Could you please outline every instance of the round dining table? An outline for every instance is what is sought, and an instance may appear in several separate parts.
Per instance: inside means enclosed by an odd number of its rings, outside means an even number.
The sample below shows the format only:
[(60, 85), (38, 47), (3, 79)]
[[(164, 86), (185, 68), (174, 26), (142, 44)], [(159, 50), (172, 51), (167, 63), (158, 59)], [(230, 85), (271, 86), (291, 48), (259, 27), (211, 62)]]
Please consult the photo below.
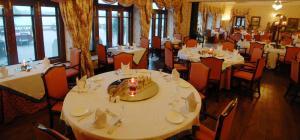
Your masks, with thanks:
[[(61, 119), (65, 121), (72, 129), (76, 139), (141, 139), (164, 139), (175, 135), (186, 130), (190, 130), (192, 126), (199, 123), (199, 115), (201, 107), (201, 97), (195, 88), (187, 82), (180, 78), (176, 80), (169, 74), (163, 72), (143, 69), (133, 69), (124, 73), (120, 70), (103, 73), (89, 78), (86, 81), (86, 86), (85, 90), (79, 90), (79, 87), (75, 86), (66, 96), (64, 101), (61, 115)], [(109, 96), (107, 88), (114, 82), (120, 79), (135, 77), (138, 75), (146, 75), (152, 79), (158, 86), (158, 91), (156, 95), (149, 99), (133, 102), (129, 102), (121, 100), (114, 102), (109, 101), (110, 96)], [(103, 128), (98, 128), (95, 123), (97, 117), (95, 114), (99, 109), (105, 112), (111, 112), (105, 115), (114, 114), (120, 118), (121, 122), (117, 127), (113, 124), (111, 125), (107, 125)], [(186, 109), (188, 106), (188, 102), (187, 97), (190, 97), (190, 95), (194, 96), (194, 101), (196, 105), (193, 111)], [(170, 112), (176, 112), (184, 119), (177, 121), (170, 120)], [(78, 115), (78, 110), (86, 110), (86, 112), (82, 112)], [(73, 112), (77, 112), (75, 116)]]

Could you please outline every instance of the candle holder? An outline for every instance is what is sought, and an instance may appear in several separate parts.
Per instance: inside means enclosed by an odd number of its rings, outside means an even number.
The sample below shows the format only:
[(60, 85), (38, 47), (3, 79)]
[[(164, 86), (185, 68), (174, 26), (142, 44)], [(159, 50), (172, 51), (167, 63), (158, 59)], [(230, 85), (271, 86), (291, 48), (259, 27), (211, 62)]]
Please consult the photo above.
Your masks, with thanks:
[(135, 96), (137, 92), (138, 82), (135, 78), (130, 78), (132, 79), (128, 80), (129, 94), (131, 96)]

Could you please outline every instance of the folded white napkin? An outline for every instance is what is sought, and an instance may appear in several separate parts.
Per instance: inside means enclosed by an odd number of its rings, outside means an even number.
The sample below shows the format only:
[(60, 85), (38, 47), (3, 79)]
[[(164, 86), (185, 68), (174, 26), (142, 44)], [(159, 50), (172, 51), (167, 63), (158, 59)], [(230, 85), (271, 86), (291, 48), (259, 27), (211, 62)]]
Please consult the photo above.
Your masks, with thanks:
[(180, 75), (178, 71), (174, 68), (172, 71), (172, 75), (171, 73), (172, 77), (173, 80), (178, 80), (180, 77)]
[(76, 84), (79, 89), (85, 89), (86, 85), (87, 77), (86, 75), (84, 76), (79, 80), (80, 79), (76, 78)]
[(123, 50), (123, 46), (122, 45), (118, 45), (118, 49), (121, 50)]
[(105, 112), (99, 108), (96, 110), (95, 116), (95, 120), (94, 124), (96, 128), (100, 129), (106, 127), (107, 123), (107, 118), (106, 114), (107, 116), (106, 112)]
[(42, 60), (42, 64), (44, 68), (46, 68), (50, 67), (50, 60), (46, 57)]
[(187, 96), (188, 108), (190, 112), (194, 112), (196, 108), (198, 103), (197, 102), (195, 99), (194, 93), (190, 93), (188, 97)]
[(130, 71), (130, 63), (126, 64), (126, 65), (122, 63), (121, 64), (121, 71), (124, 73), (129, 73)]

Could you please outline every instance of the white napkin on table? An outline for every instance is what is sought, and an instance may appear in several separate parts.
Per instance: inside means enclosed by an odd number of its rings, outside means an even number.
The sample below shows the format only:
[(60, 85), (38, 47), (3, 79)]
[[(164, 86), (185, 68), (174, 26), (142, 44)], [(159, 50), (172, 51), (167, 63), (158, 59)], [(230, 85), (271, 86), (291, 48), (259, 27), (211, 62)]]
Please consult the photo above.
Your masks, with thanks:
[(180, 75), (178, 71), (174, 68), (172, 71), (172, 75), (171, 73), (173, 80), (178, 80), (180, 77)]
[(130, 63), (126, 64), (121, 63), (121, 71), (124, 73), (129, 73), (130, 71)]
[(87, 77), (86, 75), (84, 76), (79, 80), (80, 79), (76, 78), (76, 84), (79, 89), (85, 89), (86, 85)]
[(42, 60), (42, 64), (44, 68), (46, 68), (50, 67), (50, 60), (46, 57)]
[(190, 93), (188, 97), (187, 96), (188, 108), (190, 112), (194, 112), (196, 108), (198, 103), (197, 102), (195, 98), (194, 93)]
[(104, 111), (99, 108), (96, 110), (95, 117), (95, 121), (94, 123), (96, 128), (100, 129), (106, 127), (107, 123), (107, 118), (106, 114), (107, 115)]

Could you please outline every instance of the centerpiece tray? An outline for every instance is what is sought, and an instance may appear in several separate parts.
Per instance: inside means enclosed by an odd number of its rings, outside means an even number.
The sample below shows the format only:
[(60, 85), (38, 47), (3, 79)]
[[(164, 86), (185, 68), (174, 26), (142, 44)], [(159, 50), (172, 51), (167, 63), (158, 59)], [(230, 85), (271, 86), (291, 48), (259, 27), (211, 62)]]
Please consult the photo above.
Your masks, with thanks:
[(128, 80), (129, 82), (130, 78), (123, 78), (125, 79), (121, 79), (114, 82), (109, 85), (107, 91), (108, 89), (108, 94), (112, 96), (119, 96), (121, 101), (127, 101), (132, 102), (144, 100), (148, 99), (154, 96), (158, 93), (159, 88), (157, 84), (153, 81), (151, 80), (147, 85), (143, 86), (138, 86), (138, 88), (136, 90), (136, 94), (133, 96), (129, 94), (130, 90), (128, 86)]

